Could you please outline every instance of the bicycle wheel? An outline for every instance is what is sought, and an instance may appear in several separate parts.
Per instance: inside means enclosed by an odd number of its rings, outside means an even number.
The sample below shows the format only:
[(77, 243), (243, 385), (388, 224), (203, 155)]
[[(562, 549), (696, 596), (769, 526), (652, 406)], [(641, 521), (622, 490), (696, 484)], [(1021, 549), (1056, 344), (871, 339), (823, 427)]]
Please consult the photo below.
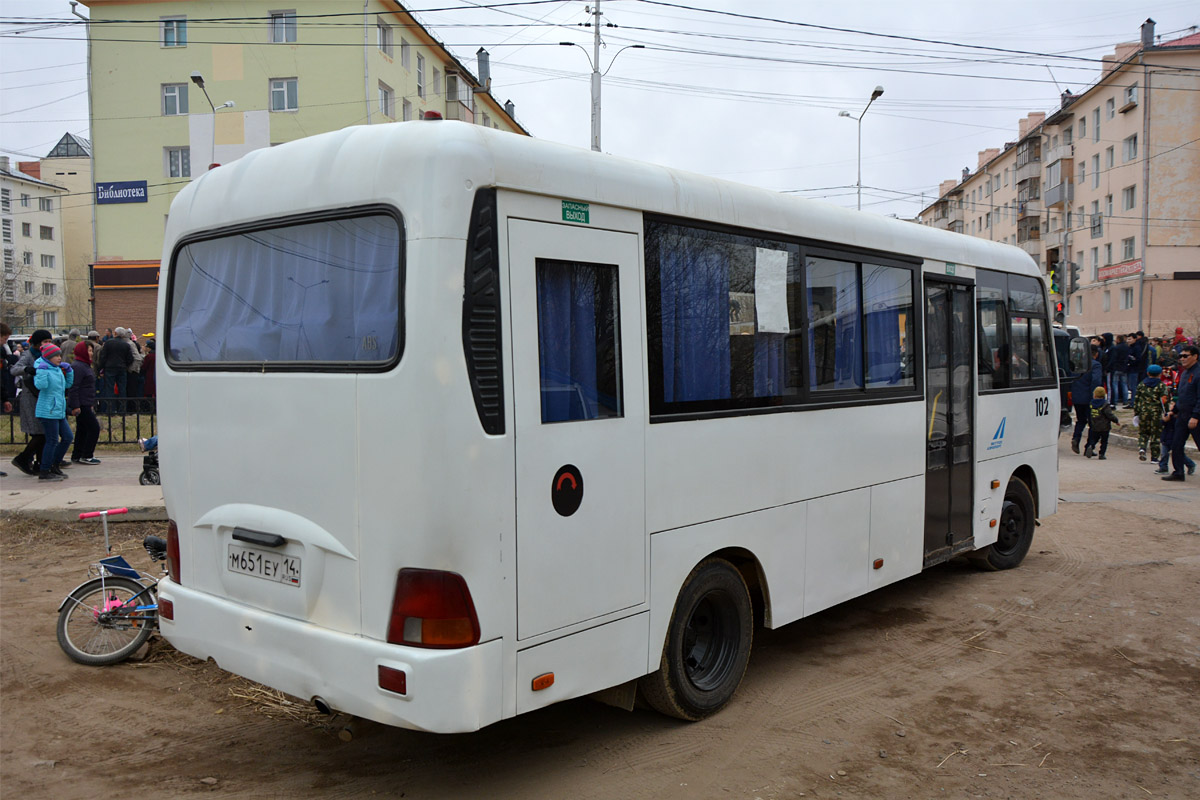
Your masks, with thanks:
[(57, 626), (57, 639), (64, 652), (74, 661), (91, 666), (111, 665), (128, 658), (149, 638), (157, 622), (157, 611), (136, 611), (133, 607), (156, 604), (155, 591), (132, 579), (120, 577), (107, 577), (92, 580), (77, 588), (68, 598), (59, 615)]

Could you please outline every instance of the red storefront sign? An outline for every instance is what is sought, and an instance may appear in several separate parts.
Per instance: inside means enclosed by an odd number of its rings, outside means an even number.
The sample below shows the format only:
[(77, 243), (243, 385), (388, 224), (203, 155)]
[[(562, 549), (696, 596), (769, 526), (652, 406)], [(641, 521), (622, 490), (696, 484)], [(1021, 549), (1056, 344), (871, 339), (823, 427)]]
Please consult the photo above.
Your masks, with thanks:
[(1099, 270), (1098, 276), (1101, 281), (1138, 274), (1143, 271), (1143, 261), (1139, 259), (1102, 267)]

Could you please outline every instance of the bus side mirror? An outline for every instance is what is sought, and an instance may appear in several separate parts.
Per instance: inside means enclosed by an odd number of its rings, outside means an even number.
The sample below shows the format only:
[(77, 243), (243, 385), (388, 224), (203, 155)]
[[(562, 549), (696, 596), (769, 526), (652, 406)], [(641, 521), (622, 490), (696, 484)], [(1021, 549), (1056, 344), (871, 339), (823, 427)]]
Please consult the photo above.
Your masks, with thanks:
[(1089, 371), (1091, 364), (1091, 346), (1089, 340), (1083, 337), (1073, 337), (1069, 346), (1069, 366), (1071, 375), (1079, 375)]

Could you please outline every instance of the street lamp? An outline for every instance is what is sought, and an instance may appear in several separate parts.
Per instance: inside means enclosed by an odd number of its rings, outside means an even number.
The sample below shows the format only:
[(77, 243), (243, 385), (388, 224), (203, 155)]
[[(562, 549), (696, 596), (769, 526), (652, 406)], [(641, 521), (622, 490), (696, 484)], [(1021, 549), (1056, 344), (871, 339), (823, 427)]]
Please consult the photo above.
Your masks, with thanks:
[[(637, 44), (624, 46), (614, 54), (608, 68), (602, 74), (600, 70), (599, 57), (601, 44), (600, 33), (601, 16), (600, 11), (600, 0), (596, 0), (595, 5), (587, 7), (585, 11), (596, 18), (593, 24), (594, 32), (594, 55), (588, 55), (589, 64), (592, 68), (591, 83), (591, 96), (592, 106), (591, 113), (592, 135), (591, 149), (597, 152), (601, 150), (601, 76), (610, 70), (618, 55), (626, 49), (644, 49), (644, 45)], [(560, 42), (560, 46), (571, 46), (580, 47), (587, 56), (587, 49), (575, 42)]]
[(861, 211), (861, 122), (871, 104), (885, 92), (883, 86), (876, 86), (864, 110), (856, 117), (849, 112), (844, 110), (839, 112), (839, 116), (854, 119), (858, 122), (858, 149), (857, 162), (858, 166), (856, 187), (857, 191), (857, 209)]
[(231, 108), (235, 106), (234, 100), (226, 101), (219, 107), (214, 106), (206, 90), (204, 78), (201, 73), (197, 71), (193, 71), (190, 76), (191, 81), (201, 89), (214, 115), (212, 142), (211, 154), (212, 156), (209, 166), (210, 170), (220, 165), (215, 162), (215, 114), (218, 109)]

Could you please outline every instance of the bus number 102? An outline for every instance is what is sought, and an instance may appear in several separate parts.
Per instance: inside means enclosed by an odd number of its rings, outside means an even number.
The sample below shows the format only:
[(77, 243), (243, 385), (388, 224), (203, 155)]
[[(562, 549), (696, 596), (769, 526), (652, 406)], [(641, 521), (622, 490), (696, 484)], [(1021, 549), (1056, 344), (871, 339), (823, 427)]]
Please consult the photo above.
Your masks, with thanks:
[(1049, 397), (1040, 397), (1035, 399), (1035, 416), (1045, 416), (1049, 414)]

